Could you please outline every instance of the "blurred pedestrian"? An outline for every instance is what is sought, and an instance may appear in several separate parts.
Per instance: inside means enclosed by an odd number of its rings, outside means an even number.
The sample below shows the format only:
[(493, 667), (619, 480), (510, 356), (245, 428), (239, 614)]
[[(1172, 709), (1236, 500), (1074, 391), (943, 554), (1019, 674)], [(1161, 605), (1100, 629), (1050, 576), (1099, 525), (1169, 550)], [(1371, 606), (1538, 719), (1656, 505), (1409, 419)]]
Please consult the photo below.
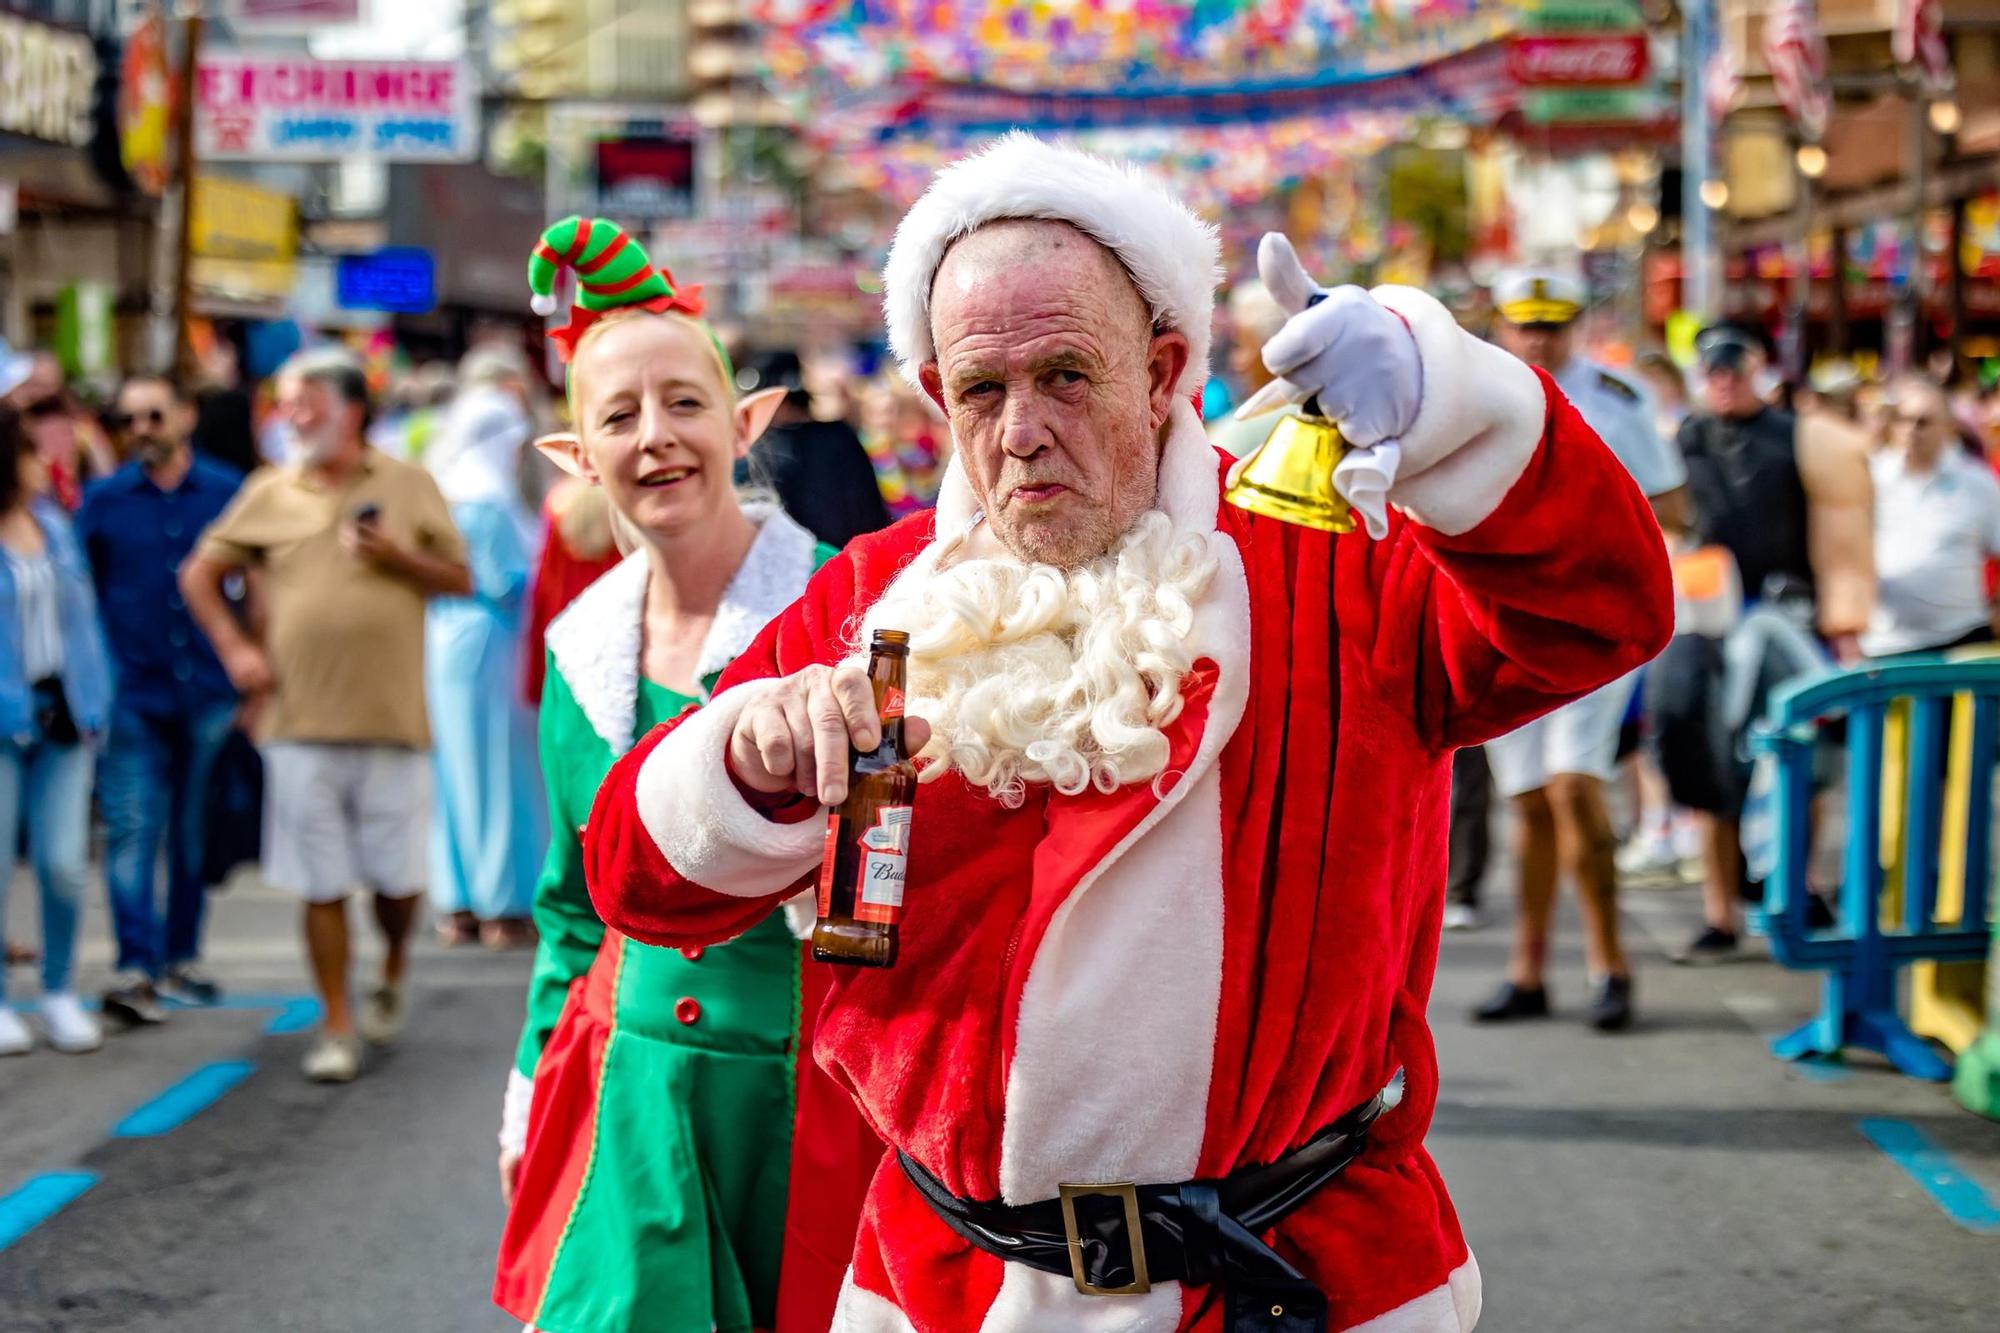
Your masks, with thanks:
[(531, 913), (536, 872), (548, 838), (533, 717), (521, 695), (519, 646), (538, 533), (535, 518), (522, 496), (522, 453), (534, 434), (525, 357), (513, 347), (493, 346), (470, 352), (460, 365), (460, 388), (428, 453), (432, 472), (467, 548), (473, 581), (472, 596), (438, 598), (427, 610), (425, 673), (432, 730), (436, 809), (431, 831), (430, 893), (441, 936), (448, 945), (479, 941), (496, 950), (532, 943)]
[[(1520, 897), (1508, 977), (1473, 1016), (1486, 1023), (1548, 1014), (1544, 976), (1559, 868), (1574, 880), (1585, 930), (1585, 957), (1593, 991), (1587, 1018), (1600, 1031), (1621, 1030), (1632, 1020), (1632, 971), (1622, 945), (1616, 901), (1616, 844), (1604, 788), (1617, 772), (1620, 730), (1640, 672), (1634, 672), (1486, 744), (1495, 789), (1515, 806)], [(1582, 285), (1553, 271), (1529, 270), (1505, 275), (1495, 283), (1496, 340), (1509, 352), (1549, 374), (1650, 500), (1663, 526), (1681, 527), (1687, 475), (1680, 459), (1657, 433), (1650, 397), (1631, 381), (1579, 355), (1574, 348), (1574, 322), (1583, 311)]]
[(944, 428), (926, 399), (897, 375), (883, 373), (860, 393), (860, 439), (874, 469), (879, 489), (892, 521), (934, 507), (943, 466), (939, 438)]
[[(1663, 770), (1676, 802), (1695, 811), (1702, 831), (1704, 925), (1674, 961), (1692, 963), (1725, 961), (1739, 956), (1739, 900), (1747, 890), (1738, 825), (1748, 777), (1729, 721), (1754, 716), (1762, 693), (1805, 660), (1825, 660), (1810, 637), (1815, 621), (1834, 657), (1852, 661), (1872, 590), (1872, 559), (1866, 534), (1871, 501), (1862, 430), (1831, 412), (1819, 412), (1804, 423), (1764, 401), (1769, 367), (1757, 338), (1731, 325), (1717, 325), (1697, 339), (1702, 406), (1683, 425), (1678, 441), (1689, 473), (1693, 541), (1727, 558), (1744, 606), (1758, 620), (1744, 634), (1730, 628), (1721, 641), (1698, 633), (1679, 633), (1650, 671), (1647, 705)], [(1800, 633), (1813, 652), (1801, 655)]]
[(1951, 648), (1993, 640), (2000, 616), (1985, 590), (1985, 561), (2000, 554), (2000, 483), (1986, 464), (1962, 448), (1944, 392), (1928, 379), (1908, 375), (1891, 386), (1891, 445), (1873, 457), (1877, 594), (1870, 625), (1860, 638), (1861, 651), (1872, 657)]
[(787, 514), (826, 543), (840, 548), (856, 536), (885, 527), (890, 520), (872, 466), (856, 432), (844, 421), (820, 421), (813, 418), (797, 354), (780, 348), (753, 357), (737, 376), (737, 389), (747, 392), (777, 387), (787, 392), (770, 427), (751, 449), (745, 475), (752, 486), (769, 485)]
[(74, 398), (59, 360), (48, 351), (30, 353), (29, 374), (7, 397), (18, 409), (32, 445), (49, 467), (50, 494), (65, 510), (74, 511), (80, 502), (84, 483), (96, 477), (108, 476), (117, 466), (116, 454), (97, 420)]
[[(423, 470), (382, 456), (364, 443), (370, 399), (362, 370), (344, 351), (315, 349), (300, 353), (279, 372), (279, 399), (298, 448), (294, 464), (255, 473), (202, 540), (181, 574), (182, 594), (240, 692), (265, 699), (265, 879), (303, 899), (305, 934), (315, 984), (324, 1007), (324, 1028), (303, 1062), (307, 1078), (328, 1082), (350, 1081), (361, 1069), (359, 1036), (377, 1044), (393, 1041), (405, 1024), (408, 941), (424, 887), (431, 780), (423, 666), (425, 606), (430, 597), (471, 595), (463, 542), (435, 483)], [(386, 950), (380, 979), (367, 995), (357, 1022), (348, 999), (349, 933), (345, 900), (356, 887), (369, 891)], [(268, 629), (260, 642), (238, 623), (222, 593), (231, 572), (251, 566), (262, 572)]]
[[(706, 701), (720, 674), (833, 553), (772, 504), (739, 502), (732, 474), (786, 391), (739, 396), (696, 297), (672, 292), (635, 243), (607, 223), (558, 223), (536, 254), (584, 254), (592, 241), (633, 269), (593, 276), (606, 285), (622, 281), (629, 305), (572, 312), (571, 396), (578, 433), (550, 451), (570, 471), (601, 486), (637, 548), (555, 620), (541, 721), (553, 834), (535, 896), (540, 935), (524, 1025), (502, 1110), (500, 1173), (509, 1208), (493, 1292), (502, 1308), (547, 1330), (826, 1329), (853, 1244), (859, 1197), (881, 1147), (810, 1055), (815, 1021), (832, 969), (809, 961), (784, 921), (773, 918), (707, 950), (651, 946), (606, 929), (593, 907), (584, 876), (583, 828), (604, 775), (644, 734)], [(553, 287), (553, 264), (538, 257), (536, 270)]]
[(240, 477), (252, 471), (263, 462), (258, 452), (251, 394), (242, 375), (239, 352), (228, 338), (214, 335), (198, 359), (199, 375), (195, 390), (196, 420), (191, 439), (195, 452), (212, 459)]
[[(141, 375), (120, 387), (112, 420), (130, 462), (88, 489), (77, 518), (116, 672), (115, 704), (100, 768), (99, 801), (106, 827), (105, 867), (117, 947), (118, 980), (103, 998), (102, 1012), (133, 1025), (163, 1022), (162, 995), (190, 1005), (214, 1003), (220, 989), (199, 965), (205, 900), (204, 822), (209, 775), (236, 716), (237, 695), (212, 648), (194, 624), (179, 591), (175, 574), (204, 530), (225, 509), (240, 485), (240, 475), (191, 449), (196, 410), (176, 384), (165, 376)], [(168, 882), (162, 915), (156, 866), (165, 837)]]
[(1484, 747), (1467, 745), (1453, 755), (1449, 812), (1448, 865), (1445, 906), (1441, 924), (1445, 930), (1459, 931), (1474, 930), (1483, 925), (1481, 907), (1483, 884), (1490, 863), (1492, 781)]
[[(24, 843), (40, 889), (41, 1023), (50, 1046), (67, 1053), (91, 1052), (101, 1044), (101, 1030), (73, 990), (75, 948), (88, 869), (90, 798), (96, 744), (110, 719), (111, 678), (86, 559), (64, 512), (51, 498), (48, 465), (30, 442), (19, 413), (0, 404), (0, 609), (10, 622), (0, 626), (0, 826), (0, 920), (18, 846)], [(0, 1056), (30, 1051), (34, 1035), (6, 998), (4, 970), (0, 970)]]

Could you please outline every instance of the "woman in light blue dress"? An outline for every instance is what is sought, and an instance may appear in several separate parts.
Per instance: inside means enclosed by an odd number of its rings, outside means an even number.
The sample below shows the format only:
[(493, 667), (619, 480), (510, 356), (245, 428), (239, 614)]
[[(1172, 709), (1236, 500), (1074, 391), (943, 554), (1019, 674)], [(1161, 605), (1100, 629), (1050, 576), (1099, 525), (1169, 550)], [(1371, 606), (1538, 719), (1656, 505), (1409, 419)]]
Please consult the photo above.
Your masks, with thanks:
[(529, 922), (537, 873), (548, 838), (534, 720), (520, 690), (520, 647), (531, 574), (536, 562), (536, 525), (519, 487), (521, 453), (533, 434), (533, 424), (517, 391), (492, 366), (462, 376), (465, 386), (447, 414), (429, 462), (468, 548), (474, 586), (472, 597), (434, 600), (427, 619), (426, 686), (433, 733), (435, 785), (430, 892), (446, 943), (484, 942), (495, 949), (523, 945), (533, 939)]

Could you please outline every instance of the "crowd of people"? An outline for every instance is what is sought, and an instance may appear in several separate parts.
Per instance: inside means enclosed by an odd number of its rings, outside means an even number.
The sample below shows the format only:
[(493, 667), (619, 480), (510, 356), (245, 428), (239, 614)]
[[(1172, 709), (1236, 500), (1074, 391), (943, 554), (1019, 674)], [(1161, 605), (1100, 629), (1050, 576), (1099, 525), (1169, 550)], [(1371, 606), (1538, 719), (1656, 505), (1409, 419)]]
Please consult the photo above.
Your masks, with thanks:
[[(1096, 1179), (1191, 1180), (1146, 1200), (1174, 1236), (1225, 1199), (1313, 1198), (1284, 1258), (1239, 1224), (1159, 1267), (1346, 1320), (1476, 1313), (1479, 1280), (1420, 1141), (1436, 1086), (1422, 1016), (1439, 931), (1480, 927), (1496, 792), (1515, 836), (1513, 948), (1480, 1023), (1550, 1016), (1549, 939), (1561, 879), (1579, 895), (1593, 1028), (1630, 1027), (1637, 998), (1616, 904), (1621, 876), (1699, 861), (1705, 922), (1678, 962), (1740, 954), (1748, 727), (1773, 687), (1806, 671), (1902, 654), (1972, 650), (1995, 638), (2000, 482), (1981, 442), (1987, 398), (1921, 375), (1788, 391), (1759, 330), (1720, 324), (1701, 335), (1690, 374), (1662, 355), (1614, 368), (1581, 348), (1582, 285), (1554, 268), (1503, 275), (1482, 338), (1421, 292), (1320, 288), (1278, 236), (1213, 318), (1213, 236), (1174, 200), (1083, 156), (1020, 138), (1006, 146), (1033, 206), (962, 165), (914, 210), (888, 267), (890, 343), (908, 378), (828, 376), (791, 351), (746, 352), (615, 225), (576, 217), (550, 227), (529, 266), (538, 310), (575, 270), (559, 408), (525, 350), (503, 339), (379, 386), (345, 347), (308, 346), (276, 371), (270, 421), (253, 423), (243, 391), (136, 374), (93, 414), (46, 355), (0, 355), (0, 835), (21, 847), (40, 887), (40, 937), (8, 949), (40, 964), (39, 1038), (67, 1053), (103, 1043), (75, 969), (96, 809), (117, 958), (100, 1016), (135, 1029), (221, 997), (201, 949), (209, 886), (246, 854), (302, 906), (307, 968), (323, 1011), (302, 1072), (346, 1083), (409, 1021), (410, 948), (426, 895), (443, 944), (534, 950), (526, 1018), (499, 1109), (499, 1179), (509, 1205), (494, 1298), (529, 1326), (778, 1328), (950, 1326), (967, 1309), (1042, 1310), (1132, 1277), (1116, 1256), (1044, 1255), (1030, 1239), (1072, 1147)], [(896, 972), (837, 975), (801, 951), (820, 807), (845, 796), (845, 750), (872, 750), (882, 723), (846, 656), (858, 631), (891, 625), (911, 633), (910, 745), (924, 757), (927, 916)], [(1224, 505), (1216, 456), (1255, 449), (1269, 416), (1200, 417), (1196, 402), (1323, 403), (1349, 437), (1340, 478), (1382, 558), (1351, 558)], [(1148, 1036), (1156, 1059), (1084, 1096), (1060, 1075), (1082, 1026), (1110, 1020)], [(381, 972), (355, 988), (349, 898), (363, 896), (382, 944)], [(1416, 1165), (1327, 1189), (1371, 1135)], [(1059, 1280), (996, 1293), (968, 1248)], [(0, 1055), (29, 1052), (39, 1034), (0, 990)], [(1318, 911), (1327, 856), (1340, 858), (1345, 916)], [(1258, 1009), (1300, 1013), (1298, 1028), (1257, 1033)], [(943, 1050), (955, 1065), (921, 1080), (909, 1062)], [(1341, 1219), (1358, 1197), (1378, 1245)], [(1111, 225), (1142, 206), (1157, 228)]]
[[(598, 486), (571, 478), (530, 447), (552, 419), (542, 376), (516, 346), (488, 340), (452, 367), (426, 362), (380, 385), (349, 350), (331, 343), (301, 352), (272, 375), (261, 421), (225, 344), (205, 357), (196, 382), (136, 373), (92, 405), (48, 352), (0, 352), (0, 594), (12, 610), (0, 675), (8, 748), (1, 813), (40, 886), (39, 934), (8, 942), (7, 969), (40, 966), (38, 1003), (0, 1003), (0, 1053), (98, 1050), (106, 1019), (122, 1029), (164, 1024), (175, 1008), (215, 1004), (222, 989), (201, 958), (209, 895), (242, 861), (259, 858), (266, 880), (303, 898), (310, 970), (325, 1011), (324, 1036), (305, 1062), (312, 1076), (335, 1081), (359, 1072), (363, 1039), (391, 1041), (403, 1022), (408, 942), (425, 894), (444, 944), (534, 947), (537, 884), (551, 840), (537, 725), (549, 622), (584, 588), (619, 562), (621, 522)], [(727, 479), (784, 499), (798, 520), (837, 544), (930, 502), (941, 466), (935, 420), (900, 385), (857, 391), (862, 427), (816, 417), (794, 353), (749, 358), (738, 382), (777, 385), (773, 426)], [(99, 827), (116, 972), (94, 1003), (77, 991), (74, 961)], [(366, 889), (386, 947), (383, 972), (349, 1011), (347, 898)]]

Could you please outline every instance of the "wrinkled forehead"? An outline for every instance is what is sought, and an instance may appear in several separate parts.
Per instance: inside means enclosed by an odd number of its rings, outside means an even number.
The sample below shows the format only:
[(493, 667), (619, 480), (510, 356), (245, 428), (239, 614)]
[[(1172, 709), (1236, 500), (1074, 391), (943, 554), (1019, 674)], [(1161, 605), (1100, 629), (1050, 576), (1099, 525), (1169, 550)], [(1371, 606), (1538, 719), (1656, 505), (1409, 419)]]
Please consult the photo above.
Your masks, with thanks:
[(1008, 219), (986, 224), (953, 242), (938, 265), (929, 295), (932, 342), (942, 352), (956, 330), (972, 320), (984, 326), (1004, 328), (1008, 323), (1068, 314), (1112, 330), (1124, 325), (1134, 335), (1151, 335), (1155, 321), (1129, 271), (1109, 248), (1069, 223), (1038, 219)]

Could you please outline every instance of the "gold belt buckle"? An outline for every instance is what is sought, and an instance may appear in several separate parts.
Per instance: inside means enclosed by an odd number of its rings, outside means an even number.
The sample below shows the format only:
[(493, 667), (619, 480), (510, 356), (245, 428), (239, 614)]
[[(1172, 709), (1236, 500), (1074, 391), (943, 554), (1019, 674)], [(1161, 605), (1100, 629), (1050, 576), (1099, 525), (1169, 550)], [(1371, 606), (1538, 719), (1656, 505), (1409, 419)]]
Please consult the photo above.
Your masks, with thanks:
[[(1107, 1296), (1148, 1293), (1150, 1288), (1136, 1184), (1130, 1181), (1094, 1184), (1058, 1184), (1059, 1196), (1073, 1280), (1079, 1292), (1086, 1295)], [(1113, 1197), (1122, 1201), (1128, 1230), (1128, 1241), (1134, 1279), (1130, 1285), (1114, 1287), (1095, 1286), (1088, 1281), (1074, 1200), (1089, 1196)]]

